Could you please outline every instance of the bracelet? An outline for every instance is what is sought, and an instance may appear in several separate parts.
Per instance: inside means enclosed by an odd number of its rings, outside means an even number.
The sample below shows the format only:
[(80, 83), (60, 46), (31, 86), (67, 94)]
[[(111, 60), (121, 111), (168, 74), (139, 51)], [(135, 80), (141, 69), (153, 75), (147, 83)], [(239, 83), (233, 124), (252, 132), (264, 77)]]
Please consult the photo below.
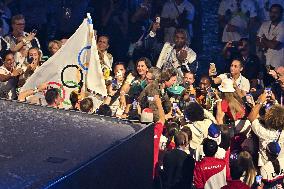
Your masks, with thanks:
[(263, 105), (265, 103), (263, 102), (256, 101), (256, 105), (257, 104)]
[(219, 99), (214, 102), (218, 103), (216, 102), (222, 102), (222, 99)]
[(125, 91), (120, 91), (120, 96), (124, 96), (126, 94)]

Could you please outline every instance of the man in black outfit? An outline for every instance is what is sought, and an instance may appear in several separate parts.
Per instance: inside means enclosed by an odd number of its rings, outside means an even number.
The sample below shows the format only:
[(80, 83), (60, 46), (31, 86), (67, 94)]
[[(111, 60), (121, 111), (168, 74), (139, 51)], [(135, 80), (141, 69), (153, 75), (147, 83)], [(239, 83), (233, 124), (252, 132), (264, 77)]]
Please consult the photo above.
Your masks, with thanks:
[[(165, 154), (163, 161), (164, 171), (164, 187), (162, 188), (169, 189), (175, 189), (190, 188), (189, 183), (191, 186), (193, 175), (194, 165), (194, 161), (192, 157), (189, 157), (185, 151), (186, 147), (188, 144), (188, 138), (187, 134), (183, 132), (178, 132), (174, 139), (176, 147), (175, 149)], [(188, 181), (191, 180), (190, 182)]]

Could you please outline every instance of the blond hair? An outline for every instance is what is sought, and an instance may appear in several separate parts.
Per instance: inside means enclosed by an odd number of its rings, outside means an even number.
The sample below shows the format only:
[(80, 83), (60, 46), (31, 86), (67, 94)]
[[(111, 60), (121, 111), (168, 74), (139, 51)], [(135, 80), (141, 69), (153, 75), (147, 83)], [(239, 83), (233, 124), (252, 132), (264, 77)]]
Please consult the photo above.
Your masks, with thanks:
[(224, 97), (224, 98), (228, 103), (228, 105), (230, 109), (230, 111), (234, 119), (235, 121), (236, 119), (236, 114), (239, 113), (242, 115), (244, 115), (245, 114), (244, 109), (243, 103), (242, 100), (236, 92), (232, 93), (223, 93)]
[(254, 184), (256, 174), (257, 174), (255, 167), (253, 163), (253, 161), (252, 157), (250, 153), (246, 151), (244, 151), (240, 153), (238, 159), (238, 164), (244, 171), (243, 182), (249, 186), (252, 186), (253, 182)]
[(52, 46), (55, 44), (57, 44), (60, 49), (62, 46), (62, 42), (57, 40), (53, 40), (51, 41), (50, 41), (48, 45), (48, 49), (51, 50)]

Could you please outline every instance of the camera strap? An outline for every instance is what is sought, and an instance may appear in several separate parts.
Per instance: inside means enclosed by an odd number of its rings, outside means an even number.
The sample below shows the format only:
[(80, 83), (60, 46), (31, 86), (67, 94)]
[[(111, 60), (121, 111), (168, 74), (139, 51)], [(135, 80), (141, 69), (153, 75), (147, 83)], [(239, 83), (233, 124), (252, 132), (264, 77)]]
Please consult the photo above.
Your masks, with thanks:
[(276, 141), (278, 143), (279, 140), (282, 132), (282, 130), (278, 130), (277, 133), (278, 131), (278, 137)]

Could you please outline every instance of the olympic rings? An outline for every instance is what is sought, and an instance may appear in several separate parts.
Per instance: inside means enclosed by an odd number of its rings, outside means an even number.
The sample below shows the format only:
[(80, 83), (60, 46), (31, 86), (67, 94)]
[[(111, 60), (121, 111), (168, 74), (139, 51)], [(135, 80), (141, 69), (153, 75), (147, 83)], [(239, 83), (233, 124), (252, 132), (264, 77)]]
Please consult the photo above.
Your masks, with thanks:
[(83, 52), (84, 51), (92, 48), (90, 47), (92, 46), (87, 46), (85, 47), (79, 52), (78, 57), (78, 63), (83, 70), (88, 71), (88, 68), (85, 66), (84, 65), (81, 60), (81, 56)]
[[(64, 67), (61, 73), (61, 81), (63, 85), (64, 86), (68, 88), (80, 88), (82, 86), (83, 82), (83, 73), (81, 67), (80, 69), (78, 65), (66, 65), (68, 66)], [(64, 71), (68, 68), (72, 68), (72, 67), (77, 69), (78, 73), (79, 71), (79, 77), (77, 74), (78, 78), (78, 82), (72, 81), (68, 80), (70, 81), (64, 81)]]
[(65, 89), (64, 89), (63, 85), (57, 82), (48, 82), (48, 85), (56, 85), (60, 90), (59, 91), (61, 98), (65, 99), (66, 93)]

